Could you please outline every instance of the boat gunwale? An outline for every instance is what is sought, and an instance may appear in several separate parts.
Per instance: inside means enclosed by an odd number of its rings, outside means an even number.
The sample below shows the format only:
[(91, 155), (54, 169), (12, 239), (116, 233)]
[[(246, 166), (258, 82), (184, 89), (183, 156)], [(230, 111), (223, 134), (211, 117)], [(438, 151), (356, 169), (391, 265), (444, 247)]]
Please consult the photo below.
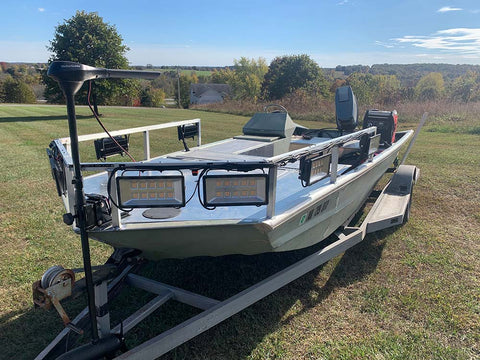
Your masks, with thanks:
[[(348, 134), (299, 149), (293, 150), (286, 153), (270, 157), (252, 156), (252, 161), (245, 160), (241, 161), (237, 160), (233, 161), (225, 160), (208, 160), (186, 161), (180, 160), (175, 162), (168, 158), (169, 154), (162, 155), (151, 159), (135, 162), (84, 162), (80, 164), (82, 171), (110, 171), (118, 168), (122, 170), (155, 169), (164, 171), (171, 170), (212, 168), (229, 170), (238, 166), (242, 171), (249, 168), (253, 169), (257, 168), (271, 168), (277, 166), (283, 162), (297, 159), (305, 155), (314, 154), (325, 150), (331, 147), (357, 139), (365, 134), (376, 133), (376, 127), (365, 128)], [(205, 148), (231, 139), (225, 139), (197, 147), (194, 149)], [(65, 163), (70, 168), (74, 166), (70, 161), (70, 156), (64, 158)], [(60, 139), (57, 139), (53, 141), (64, 149), (64, 145)], [(170, 161), (162, 162), (152, 162), (152, 160), (167, 159)]]
[(295, 206), (271, 218), (263, 218), (258, 221), (242, 219), (214, 219), (192, 220), (170, 221), (158, 221), (126, 223), (122, 223), (120, 227), (110, 225), (106, 228), (88, 231), (92, 234), (113, 231), (155, 230), (205, 226), (226, 226), (230, 225), (245, 226), (265, 226), (271, 230), (280, 227), (289, 221), (293, 214), (303, 212), (332, 194), (331, 187), (337, 192), (348, 186), (359, 178), (372, 171), (387, 157), (401, 148), (413, 133), (413, 129), (398, 133), (403, 136), (391, 146), (383, 150), (382, 152), (375, 156), (373, 161), (364, 163), (357, 167), (350, 173), (348, 178), (342, 177), (342, 173), (338, 176), (336, 182), (322, 187), (315, 190), (310, 193), (310, 199)]

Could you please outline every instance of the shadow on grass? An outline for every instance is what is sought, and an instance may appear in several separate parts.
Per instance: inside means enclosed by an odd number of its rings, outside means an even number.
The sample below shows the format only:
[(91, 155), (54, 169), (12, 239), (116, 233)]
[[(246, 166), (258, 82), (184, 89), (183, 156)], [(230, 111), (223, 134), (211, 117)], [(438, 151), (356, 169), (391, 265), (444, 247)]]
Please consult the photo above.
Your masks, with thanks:
[[(324, 266), (322, 265), (269, 296), (203, 334), (195, 338), (160, 358), (161, 360), (173, 359), (246, 359), (265, 337), (274, 332), (298, 316), (321, 303), (336, 289), (341, 288), (362, 280), (375, 270), (382, 253), (385, 243), (384, 238), (390, 231), (374, 236), (369, 236), (361, 243), (344, 253), (332, 272), (324, 286), (317, 285), (317, 279)], [(260, 268), (255, 270), (262, 274), (262, 279), (316, 251), (327, 245), (325, 240), (320, 246), (285, 254), (265, 254), (264, 258), (258, 261)], [(297, 301), (301, 303), (302, 310), (286, 317), (285, 315)], [(267, 263), (279, 268), (267, 275), (264, 269)], [(253, 281), (255, 274), (246, 275)], [(313, 290), (319, 296), (312, 297)]]
[[(44, 121), (61, 120), (67, 120), (67, 115), (65, 114), (66, 115), (44, 116), (36, 116), (14, 117), (0, 117), (0, 123), (22, 122)], [(93, 116), (91, 115), (78, 115), (77, 113), (76, 118), (78, 119), (82, 119), (93, 118)]]
[[(289, 309), (299, 300), (302, 305), (301, 313), (317, 305), (329, 296), (334, 289), (347, 286), (362, 279), (375, 270), (382, 253), (385, 242), (383, 238), (389, 233), (383, 232), (379, 236), (369, 236), (361, 243), (344, 253), (323, 287), (316, 284), (316, 280), (323, 266), (319, 267), (236, 315), (165, 355), (160, 359), (245, 359), (264, 338), (288, 322), (300, 313), (284, 318)], [(235, 255), (216, 258), (197, 258), (178, 260), (168, 260), (147, 264), (140, 273), (144, 276), (216, 299), (224, 300), (328, 245), (333, 240), (327, 239), (319, 245), (297, 251), (246, 256)], [(0, 358), (30, 359), (36, 356), (54, 337), (62, 328), (61, 320), (53, 310), (48, 312), (33, 308), (27, 311), (17, 311), (0, 318), (0, 346), (3, 350)], [(131, 348), (198, 313), (196, 309), (174, 302), (169, 302), (133, 330), (127, 334), (127, 346)], [(153, 297), (141, 290), (123, 291), (112, 305), (112, 319), (124, 318)], [(72, 304), (66, 303), (65, 308), (72, 318), (84, 307), (84, 301), (76, 300)], [(313, 290), (320, 294), (314, 298), (310, 295)]]

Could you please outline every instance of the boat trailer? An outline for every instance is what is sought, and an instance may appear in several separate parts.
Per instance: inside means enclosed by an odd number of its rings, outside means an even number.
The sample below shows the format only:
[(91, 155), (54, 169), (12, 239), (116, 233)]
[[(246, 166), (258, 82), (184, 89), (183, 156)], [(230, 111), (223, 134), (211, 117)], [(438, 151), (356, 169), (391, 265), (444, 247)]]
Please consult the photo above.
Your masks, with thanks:
[[(155, 359), (216, 325), (349, 249), (363, 240), (367, 234), (405, 223), (409, 218), (413, 187), (419, 176), (419, 168), (409, 165), (400, 165), (385, 188), (381, 192), (362, 223), (357, 227), (346, 226), (335, 233), (336, 241), (258, 283), (223, 301), (216, 300), (156, 281), (147, 278), (134, 273), (143, 260), (134, 253), (115, 253), (106, 265), (93, 273), (96, 315), (99, 337), (97, 341), (76, 348), (60, 355), (67, 347), (73, 333), (81, 334), (89, 316), (88, 306), (70, 323), (59, 301), (75, 292), (75, 287), (83, 284), (73, 285), (73, 272), (59, 267), (50, 268), (34, 288), (35, 299), (36, 304), (46, 308), (52, 303), (62, 316), (66, 326), (50, 344), (35, 359), (95, 359), (107, 356), (116, 359)], [(124, 345), (124, 337), (132, 329), (170, 299), (204, 310), (201, 313), (127, 351)], [(116, 326), (111, 329), (108, 303), (118, 292), (119, 288), (126, 285), (141, 289), (157, 295), (154, 298)], [(123, 353), (115, 357), (120, 349)], [(112, 272), (117, 274), (113, 279)]]
[[(368, 233), (399, 225), (408, 220), (413, 187), (419, 175), (418, 167), (402, 164), (426, 118), (425, 113), (400, 164), (394, 173), (391, 180), (380, 194), (362, 224), (357, 227), (349, 227), (350, 220), (334, 234), (338, 237), (333, 243), (239, 293), (223, 301), (206, 297), (135, 274), (143, 260), (136, 250), (116, 249), (106, 264), (97, 268), (91, 266), (81, 171), (80, 167), (74, 96), (86, 80), (105, 78), (154, 78), (158, 73), (126, 70), (113, 70), (93, 68), (80, 64), (60, 61), (52, 63), (47, 74), (58, 82), (66, 98), (72, 157), (73, 161), (76, 203), (82, 248), (84, 278), (75, 283), (75, 271), (56, 266), (47, 270), (41, 279), (33, 284), (34, 304), (47, 309), (53, 305), (62, 317), (65, 327), (49, 345), (37, 356), (35, 360), (50, 359), (155, 359), (209, 329), (340, 254), (362, 241)], [(199, 314), (129, 350), (125, 347), (125, 335), (170, 299), (204, 310)], [(112, 328), (110, 319), (109, 302), (127, 285), (147, 291), (156, 295), (152, 300)], [(69, 297), (83, 292), (87, 293), (87, 307), (71, 321), (60, 302)], [(91, 340), (88, 344), (69, 349), (75, 334), (83, 334), (89, 328)]]

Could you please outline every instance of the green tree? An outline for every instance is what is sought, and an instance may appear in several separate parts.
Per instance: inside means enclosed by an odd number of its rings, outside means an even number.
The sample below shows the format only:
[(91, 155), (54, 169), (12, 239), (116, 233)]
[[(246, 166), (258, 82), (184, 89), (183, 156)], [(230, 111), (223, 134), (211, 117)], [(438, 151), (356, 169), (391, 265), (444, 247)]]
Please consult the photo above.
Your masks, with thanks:
[(214, 70), (211, 76), (211, 81), (212, 83), (223, 84), (228, 84), (232, 81), (234, 74), (234, 72), (228, 68), (224, 68), (226, 69)]
[(226, 82), (231, 86), (235, 99), (250, 100), (256, 102), (261, 94), (261, 87), (264, 77), (268, 70), (268, 66), (265, 59), (260, 57), (258, 60), (242, 57), (238, 60), (234, 59), (234, 69), (233, 73)]
[(472, 101), (476, 101), (480, 100), (480, 74), (476, 72), (472, 71), (468, 71), (467, 73), (454, 79), (453, 83), (451, 84), (450, 97), (452, 100), (457, 101), (467, 102)]
[(201, 74), (199, 75), (198, 76), (198, 83), (210, 83), (211, 75)]
[(395, 75), (374, 75), (376, 86), (376, 92), (378, 96), (378, 101), (384, 104), (390, 104), (396, 102), (400, 97), (400, 82)]
[(359, 103), (365, 105), (370, 106), (375, 103), (375, 82), (373, 74), (365, 73), (355, 72), (347, 78), (346, 84), (351, 86), (354, 93)]
[(169, 71), (163, 73), (159, 76), (153, 80), (151, 82), (152, 87), (156, 88), (161, 89), (165, 92), (166, 96), (168, 96), (173, 97), (175, 88), (177, 85), (177, 73), (173, 71)]
[[(123, 40), (114, 26), (104, 22), (102, 18), (96, 12), (88, 13), (84, 11), (77, 11), (74, 16), (56, 27), (54, 37), (47, 49), (53, 53), (48, 63), (56, 60), (71, 61), (82, 63), (90, 66), (121, 69), (128, 69), (128, 62), (124, 54), (130, 49), (123, 44)], [(99, 81), (95, 83), (92, 99), (95, 104), (109, 104), (120, 96), (135, 96), (136, 87), (133, 80), (117, 80)], [(46, 86), (45, 96), (50, 102), (62, 102), (63, 98), (57, 84), (45, 75), (44, 79)], [(76, 101), (86, 103), (86, 86), (84, 86), (83, 91), (78, 94)]]
[(190, 75), (191, 77), (192, 83), (198, 83), (199, 81), (198, 77), (195, 71), (192, 71)]
[(415, 87), (415, 95), (416, 99), (421, 101), (430, 100), (437, 100), (444, 96), (445, 91), (444, 80), (442, 74), (437, 72), (431, 72), (420, 79)]
[(360, 73), (356, 72), (348, 77), (346, 83), (351, 86), (356, 96), (359, 103), (369, 106), (379, 103), (386, 104), (392, 103), (398, 100), (400, 96), (400, 83), (395, 75), (373, 75), (369, 73)]
[(5, 95), (4, 88), (4, 84), (6, 80), (2, 79), (0, 79), (0, 103), (6, 102), (5, 101)]
[(3, 82), (3, 91), (1, 91), (3, 100), (3, 102), (10, 103), (35, 103), (36, 99), (35, 95), (31, 87), (23, 81), (11, 79), (8, 79)]
[(292, 93), (298, 89), (302, 89), (306, 90), (308, 94), (327, 97), (329, 93), (328, 90), (329, 86), (325, 79), (321, 70), (317, 63), (312, 60), (308, 55), (296, 55), (277, 57), (272, 61), (266, 74), (262, 86), (262, 92), (264, 97), (269, 100), (281, 98), (288, 94)]
[(163, 105), (165, 101), (165, 92), (161, 89), (157, 89), (150, 86), (146, 86), (148, 87), (143, 88), (140, 95), (140, 101), (142, 106), (153, 107), (159, 107)]

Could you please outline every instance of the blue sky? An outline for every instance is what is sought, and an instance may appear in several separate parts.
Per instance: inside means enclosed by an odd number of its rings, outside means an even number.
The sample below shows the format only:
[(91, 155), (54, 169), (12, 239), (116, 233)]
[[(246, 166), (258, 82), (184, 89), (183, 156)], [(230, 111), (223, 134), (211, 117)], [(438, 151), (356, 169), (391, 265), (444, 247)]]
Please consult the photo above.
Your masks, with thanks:
[(221, 66), (233, 64), (233, 60), (243, 56), (251, 58), (263, 57), (269, 62), (276, 56), (296, 54), (308, 54), (322, 67), (332, 67), (339, 65), (386, 63), (416, 63), (435, 62), (459, 64), (480, 64), (480, 1), (398, 0), (354, 0), (238, 1), (192, 0), (170, 1), (121, 0), (71, 1), (44, 0), (38, 1), (3, 0), (0, 9), (0, 61), (15, 62), (46, 62), (50, 55), (46, 48), (54, 34), (55, 27), (74, 15), (76, 10), (95, 11), (109, 24), (115, 25), (125, 44), (131, 49), (126, 55), (132, 65), (198, 65)]

